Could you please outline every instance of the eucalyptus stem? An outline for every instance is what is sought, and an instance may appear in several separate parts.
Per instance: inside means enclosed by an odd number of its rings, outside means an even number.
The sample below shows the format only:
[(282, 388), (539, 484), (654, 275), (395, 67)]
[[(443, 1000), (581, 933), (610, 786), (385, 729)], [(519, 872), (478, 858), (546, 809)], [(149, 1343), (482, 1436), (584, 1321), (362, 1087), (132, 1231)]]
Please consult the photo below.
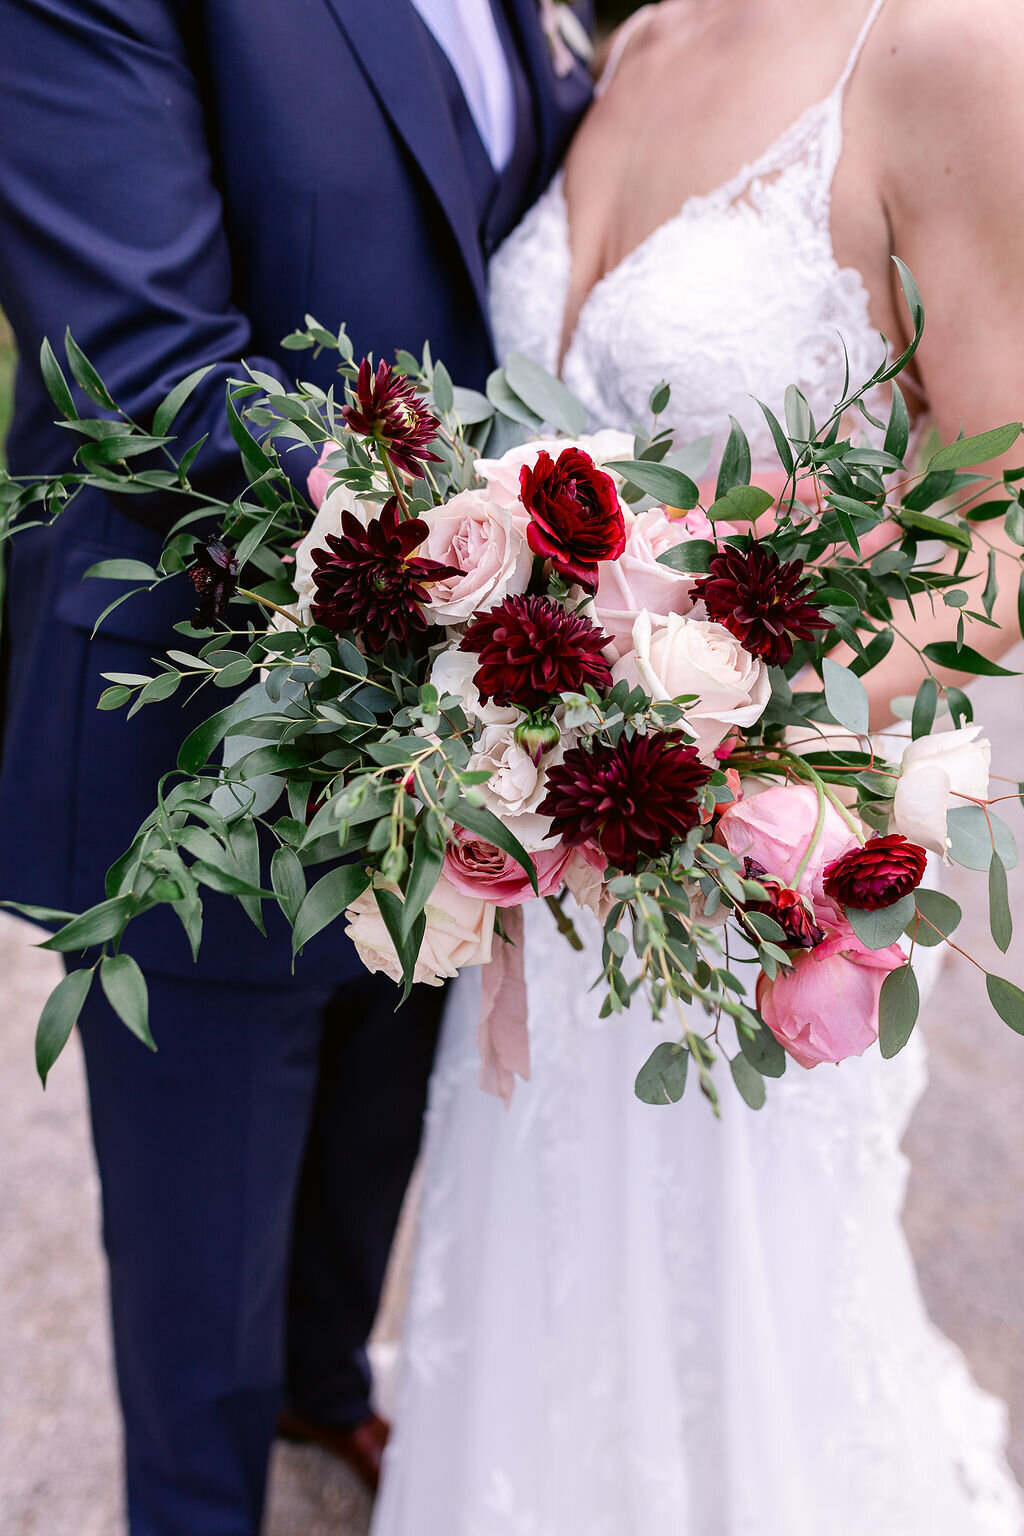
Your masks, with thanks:
[(282, 616), (298, 628), (302, 627), (300, 619), (288, 610), (268, 599), (249, 590), (238, 587), (236, 591), (236, 595), (250, 600), (261, 606)]

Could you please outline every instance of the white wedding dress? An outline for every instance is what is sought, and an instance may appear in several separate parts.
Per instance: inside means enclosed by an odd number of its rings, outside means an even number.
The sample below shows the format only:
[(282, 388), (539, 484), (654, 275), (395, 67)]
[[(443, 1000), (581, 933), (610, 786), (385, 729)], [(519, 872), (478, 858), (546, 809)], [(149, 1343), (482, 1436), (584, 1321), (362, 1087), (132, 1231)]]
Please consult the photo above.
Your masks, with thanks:
[[(807, 1073), (793, 1063), (757, 1115), (722, 1081), (723, 1119), (716, 1123), (693, 1081), (679, 1106), (651, 1108), (633, 1098), (633, 1076), (664, 1031), (637, 1004), (624, 1018), (602, 1021), (588, 983), (601, 972), (596, 924), (585, 918), (588, 955), (571, 954), (541, 903), (526, 919), (533, 1074), (508, 1109), (477, 1089), (479, 973), (469, 971), (454, 987), (431, 1091), (420, 1220), (392, 1441), (372, 1536), (1012, 1536), (1024, 1529), (1019, 1494), (1004, 1461), (1005, 1410), (973, 1384), (963, 1358), (927, 1319), (900, 1221), (907, 1171), (899, 1143), (926, 1076), (918, 1038), (891, 1064), (877, 1054)], [(841, 147), (843, 88), (882, 1), (877, 0), (843, 81), (755, 163), (713, 194), (693, 199), (598, 284), (584, 306), (561, 372), (599, 427), (644, 419), (651, 387), (666, 376), (673, 386), (669, 418), (682, 444), (710, 432), (719, 449), (730, 412), (747, 428), (756, 464), (776, 465), (770, 437), (752, 394), (780, 408), (786, 384), (798, 382), (815, 410), (829, 407), (843, 385), (842, 332), (855, 378), (867, 377), (881, 353), (859, 274), (837, 267), (830, 236), (829, 194)], [(554, 368), (569, 274), (568, 225), (559, 177), (494, 258), (491, 301), (499, 344)]]

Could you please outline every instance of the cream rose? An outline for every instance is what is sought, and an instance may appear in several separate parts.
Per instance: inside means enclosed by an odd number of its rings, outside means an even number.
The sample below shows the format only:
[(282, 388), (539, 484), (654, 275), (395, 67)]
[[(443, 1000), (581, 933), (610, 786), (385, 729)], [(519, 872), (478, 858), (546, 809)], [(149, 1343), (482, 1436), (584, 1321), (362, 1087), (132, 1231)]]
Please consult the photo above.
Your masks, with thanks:
[(537, 809), (547, 792), (547, 769), (562, 761), (566, 750), (576, 743), (577, 732), (565, 732), (555, 747), (543, 754), (538, 764), (530, 753), (515, 741), (515, 728), (520, 716), (513, 710), (514, 719), (507, 722), (485, 724), (468, 764), (470, 771), (490, 771), (491, 779), (477, 788), (485, 805), (505, 822), (527, 851), (534, 852), (551, 845), (551, 821), (537, 814)]
[(608, 863), (599, 852), (585, 847), (575, 848), (571, 860), (565, 869), (564, 884), (580, 909), (592, 911), (600, 923), (604, 923), (616, 901), (602, 875)]
[[(486, 484), (489, 496), (505, 505), (518, 508), (520, 516), (525, 516), (520, 501), (520, 476), (523, 466), (534, 464), (540, 451), (546, 451), (555, 459), (567, 448), (576, 447), (588, 454), (598, 467), (615, 460), (631, 460), (634, 456), (634, 439), (632, 434), (612, 429), (607, 429), (574, 439), (557, 437), (537, 439), (509, 450), (498, 459), (479, 459), (475, 472)], [(618, 484), (619, 478), (612, 473)]]
[(434, 623), (457, 625), (502, 602), (508, 596), (525, 592), (530, 580), (533, 557), (526, 540), (526, 520), (479, 491), (469, 490), (456, 495), (446, 504), (422, 515), (431, 530), (417, 554), (464, 572), (433, 583), (429, 589), (429, 614)]
[(313, 557), (314, 551), (327, 549), (326, 535), (341, 535), (342, 514), (346, 511), (353, 512), (365, 525), (368, 509), (358, 502), (352, 489), (337, 481), (331, 481), (313, 523), (296, 551), (293, 581), (297, 595), (296, 613), (304, 624), (312, 623), (311, 607), (315, 592), (313, 574), (316, 568)]
[(613, 681), (626, 680), (632, 686), (641, 686), (656, 702), (672, 700), (684, 695), (696, 695), (698, 702), (687, 711), (686, 720), (703, 761), (712, 761), (715, 749), (734, 727), (749, 728), (758, 720), (769, 702), (771, 686), (767, 668), (742, 647), (737, 639), (720, 624), (675, 614), (659, 617), (642, 610), (633, 626), (632, 649), (613, 666)]
[(461, 651), (456, 644), (444, 648), (435, 656), (428, 680), (437, 689), (439, 696), (450, 694), (461, 699), (466, 716), (487, 725), (514, 725), (520, 717), (520, 712), (513, 707), (498, 705), (491, 701), (485, 704), (481, 700), (474, 678), (481, 659), (475, 654)]
[(949, 843), (947, 827), (947, 811), (970, 803), (971, 799), (985, 800), (988, 796), (991, 749), (989, 741), (980, 737), (982, 726), (972, 725), (923, 737), (910, 743), (903, 754), (901, 774), (895, 790), (893, 816), (895, 829), (914, 843), (946, 856)]
[(609, 636), (611, 644), (605, 652), (611, 660), (619, 659), (629, 651), (633, 626), (640, 612), (645, 610), (660, 617), (674, 612), (683, 616), (693, 608), (690, 591), (696, 577), (685, 576), (659, 563), (658, 557), (667, 550), (696, 537), (714, 539), (714, 527), (701, 512), (673, 519), (663, 507), (655, 507), (627, 521), (627, 545), (619, 560), (600, 562), (598, 589), (590, 612), (596, 623)]
[[(425, 907), (426, 927), (415, 971), (415, 981), (434, 986), (454, 977), (463, 968), (489, 963), (492, 954), (495, 906), (457, 890), (442, 875)], [(402, 981), (401, 965), (371, 889), (363, 893), (346, 911), (346, 934), (351, 939), (364, 966), (371, 972), (382, 972), (396, 982)]]

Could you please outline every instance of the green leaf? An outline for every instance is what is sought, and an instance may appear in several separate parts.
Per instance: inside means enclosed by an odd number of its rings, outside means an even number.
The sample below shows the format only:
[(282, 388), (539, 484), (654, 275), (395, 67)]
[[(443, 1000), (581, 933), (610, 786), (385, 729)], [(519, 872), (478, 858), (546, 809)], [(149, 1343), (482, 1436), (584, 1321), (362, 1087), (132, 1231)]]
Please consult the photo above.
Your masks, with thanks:
[(303, 867), (296, 853), (290, 847), (279, 847), (274, 853), (271, 863), (271, 883), (281, 909), (290, 925), (294, 924), (306, 894), (306, 881)]
[(987, 872), (990, 866), (994, 839), (995, 849), (1007, 870), (1015, 868), (1018, 861), (1016, 846), (1010, 829), (995, 813), (980, 806), (970, 805), (950, 810), (947, 815), (947, 834), (950, 841), (949, 857), (964, 867)]
[(377, 905), (402, 966), (404, 991), (406, 997), (413, 982), (417, 959), (425, 931), (426, 923), (425, 915), (421, 914), (408, 935), (403, 933), (401, 920), (402, 898), (385, 888), (375, 885), (374, 894)]
[(149, 1049), (155, 1051), (156, 1046), (150, 1031), (148, 1019), (148, 991), (146, 982), (137, 963), (129, 954), (121, 954), (104, 957), (100, 969), (101, 985), (109, 1003), (122, 1021)]
[(992, 618), (995, 601), (998, 595), (998, 584), (996, 564), (996, 553), (993, 549), (989, 553), (986, 585), (982, 597), (982, 604), (988, 618)]
[(699, 499), (699, 488), (692, 479), (678, 470), (666, 465), (643, 460), (609, 462), (604, 468), (618, 472), (630, 484), (667, 506), (683, 510), (690, 510), (697, 506)]
[(70, 972), (61, 980), (47, 999), (38, 1023), (35, 1046), (37, 1069), (44, 1087), (50, 1070), (63, 1049), (79, 1017), (91, 987), (93, 976), (93, 969), (83, 969)]
[(1020, 422), (1015, 422), (982, 434), (962, 439), (940, 449), (931, 460), (928, 467), (931, 471), (967, 468), (995, 459), (1009, 450), (1017, 440), (1024, 428)]
[(706, 573), (709, 569), (711, 561), (718, 551), (716, 545), (708, 540), (691, 539), (672, 547), (656, 558), (658, 562), (673, 570), (688, 573)]
[(888, 426), (882, 450), (898, 459), (903, 459), (909, 444), (910, 428), (909, 415), (905, 398), (898, 384), (894, 383), (892, 389), (892, 401)]
[(1011, 942), (1013, 930), (1012, 919), (1008, 897), (1008, 886), (1005, 866), (997, 853), (992, 853), (989, 869), (989, 893), (990, 927), (993, 939), (999, 949), (1006, 954)]
[(914, 917), (916, 909), (914, 894), (909, 894), (891, 906), (874, 911), (867, 911), (850, 907), (845, 908), (847, 917), (857, 936), (867, 949), (878, 950), (886, 948), (897, 941)]
[(455, 401), (453, 384), (448, 370), (442, 362), (438, 361), (434, 366), (432, 381), (432, 390), (434, 402), (438, 410), (443, 416), (449, 414), (454, 408)]
[(869, 705), (868, 696), (863, 684), (853, 672), (827, 657), (822, 664), (826, 703), (834, 719), (852, 733), (859, 736), (867, 734), (869, 729)]
[(969, 532), (949, 521), (929, 516), (925, 513), (912, 510), (904, 506), (898, 514), (896, 520), (904, 529), (945, 542), (959, 548), (968, 549), (972, 546)]
[(760, 1075), (774, 1078), (780, 1078), (786, 1070), (787, 1058), (785, 1050), (766, 1025), (762, 1025), (753, 1038), (747, 1037), (742, 1031), (738, 1031), (738, 1038), (742, 1053)]
[(783, 467), (787, 474), (792, 475), (795, 466), (795, 462), (791, 446), (785, 432), (778, 419), (769, 407), (758, 399), (756, 402), (764, 415), (770, 430)]
[(955, 931), (962, 919), (962, 911), (958, 904), (950, 897), (941, 892), (921, 888), (916, 893), (916, 910), (926, 922), (913, 919), (908, 923), (906, 932), (919, 945), (926, 947), (936, 947)]
[(44, 383), (51, 398), (64, 418), (69, 421), (76, 421), (78, 414), (66, 378), (55, 356), (49, 340), (44, 338), (40, 351), (40, 368)]
[(685, 1047), (673, 1042), (666, 1042), (657, 1046), (647, 1061), (641, 1068), (635, 1080), (635, 1093), (638, 1099), (647, 1104), (657, 1106), (678, 1103), (682, 1098), (686, 1087), (689, 1053)]
[(746, 916), (745, 925), (749, 925), (763, 941), (778, 944), (785, 944), (787, 935), (781, 925), (765, 913), (755, 912), (748, 912)]
[(708, 516), (712, 521), (725, 520), (754, 521), (765, 512), (775, 505), (775, 499), (770, 493), (756, 486), (744, 485), (735, 485), (721, 498), (716, 500), (708, 510)]
[(177, 762), (178, 769), (185, 774), (194, 774), (209, 761), (210, 757), (240, 713), (243, 701), (238, 698), (228, 706), (197, 726), (188, 736), (179, 751)]
[(132, 559), (109, 559), (90, 566), (85, 572), (82, 579), (98, 578), (102, 579), (155, 581), (159, 579), (157, 572), (146, 563)]
[[(230, 832), (230, 850), (241, 878), (252, 887), (259, 888), (261, 884), (259, 838), (255, 822), (243, 816), (232, 825)], [(261, 899), (242, 895), (239, 901), (247, 915), (261, 934), (265, 935), (265, 926), (263, 921)]]
[(938, 701), (938, 689), (933, 679), (925, 678), (920, 685), (915, 699), (912, 720), (912, 738), (916, 740), (929, 734), (934, 723)]
[(436, 830), (432, 831), (428, 818), (424, 817), (418, 824), (414, 840), (411, 869), (404, 896), (401, 922), (403, 934), (408, 937), (416, 921), (424, 909), (436, 886), (444, 861), (444, 846), (439, 846)]
[(506, 377), (504, 370), (499, 368), (491, 373), (486, 382), (486, 397), (496, 411), (523, 426), (533, 433), (539, 433), (544, 421), (524, 403), (513, 390)]
[(211, 370), (214, 365), (210, 364), (196, 369), (174, 386), (155, 411), (152, 424), (154, 436), (165, 436), (181, 409), (198, 385)]
[(528, 874), (534, 893), (538, 894), (536, 869), (530, 856), (505, 824), (495, 815), (484, 807), (473, 805), (461, 797), (450, 811), (453, 818), (460, 826), (479, 835), (513, 857)]
[(907, 1044), (917, 1021), (920, 1005), (920, 994), (917, 979), (912, 966), (906, 964), (888, 974), (883, 981), (879, 1002), (879, 1039), (881, 1054), (887, 1060), (896, 1056)]
[(1016, 676), (1021, 674), (1000, 666), (967, 645), (958, 648), (955, 641), (937, 641), (925, 646), (923, 653), (925, 658), (942, 667), (961, 672), (987, 676)]
[(749, 1107), (755, 1110), (762, 1109), (766, 1100), (766, 1089), (763, 1077), (742, 1052), (731, 1060), (730, 1069), (735, 1084), (742, 1097)]
[(508, 384), (514, 393), (540, 420), (571, 436), (578, 436), (586, 429), (586, 410), (564, 384), (523, 354), (513, 351), (505, 359), (504, 371)]
[(70, 328), (66, 328), (64, 339), (65, 350), (71, 372), (82, 389), (94, 403), (105, 409), (117, 410), (116, 404), (110, 395), (98, 373), (73, 338)]
[(803, 442), (810, 441), (814, 436), (815, 430), (813, 417), (807, 399), (797, 386), (791, 385), (786, 388), (784, 399), (785, 414), (789, 438)]
[(1024, 1034), (1024, 992), (1016, 985), (992, 974), (988, 974), (986, 983), (988, 995), (993, 1007), (1001, 1019), (1019, 1034)]
[(103, 943), (119, 935), (136, 909), (136, 902), (132, 896), (121, 896), (98, 904), (73, 919), (38, 947), (63, 953), (88, 949), (94, 945)]
[(340, 865), (321, 878), (308, 892), (298, 912), (293, 929), (293, 957), (299, 954), (305, 944), (335, 919), (365, 891), (370, 882), (370, 876), (362, 865), (353, 863)]
[(730, 417), (731, 428), (722, 459), (716, 486), (715, 500), (720, 501), (735, 486), (749, 485), (751, 474), (751, 457), (748, 439), (741, 425), (734, 417)]
[(220, 864), (215, 864), (199, 858), (191, 867), (190, 872), (195, 879), (219, 893), (239, 897), (243, 896), (269, 898), (273, 893), (269, 891), (261, 890)]

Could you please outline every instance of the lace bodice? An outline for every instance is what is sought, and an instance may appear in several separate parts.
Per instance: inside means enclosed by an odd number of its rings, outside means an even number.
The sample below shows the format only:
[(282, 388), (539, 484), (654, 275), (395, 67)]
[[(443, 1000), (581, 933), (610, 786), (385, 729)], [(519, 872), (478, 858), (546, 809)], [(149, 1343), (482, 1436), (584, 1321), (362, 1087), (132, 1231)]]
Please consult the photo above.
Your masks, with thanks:
[[(756, 401), (762, 400), (781, 416), (786, 386), (797, 383), (820, 420), (843, 390), (845, 341), (853, 380), (860, 383), (876, 369), (884, 347), (869, 318), (867, 292), (859, 271), (838, 266), (831, 235), (831, 190), (842, 149), (845, 88), (884, 0), (875, 0), (843, 75), (827, 98), (811, 107), (756, 160), (709, 194), (695, 196), (596, 283), (586, 299), (562, 361), (561, 376), (586, 407), (593, 425), (626, 427), (647, 417), (650, 392), (664, 378), (672, 385), (672, 398), (663, 420), (675, 428), (679, 444), (710, 434), (716, 453), (723, 447), (730, 414), (740, 420), (750, 439), (755, 466), (777, 464), (769, 429)], [(570, 279), (571, 255), (568, 212), (561, 172), (493, 258), (490, 281), (492, 316), (499, 357), (518, 350), (555, 373)], [(606, 89), (632, 30), (627, 28), (598, 89)], [(646, 19), (643, 11), (633, 18), (634, 29)]]

